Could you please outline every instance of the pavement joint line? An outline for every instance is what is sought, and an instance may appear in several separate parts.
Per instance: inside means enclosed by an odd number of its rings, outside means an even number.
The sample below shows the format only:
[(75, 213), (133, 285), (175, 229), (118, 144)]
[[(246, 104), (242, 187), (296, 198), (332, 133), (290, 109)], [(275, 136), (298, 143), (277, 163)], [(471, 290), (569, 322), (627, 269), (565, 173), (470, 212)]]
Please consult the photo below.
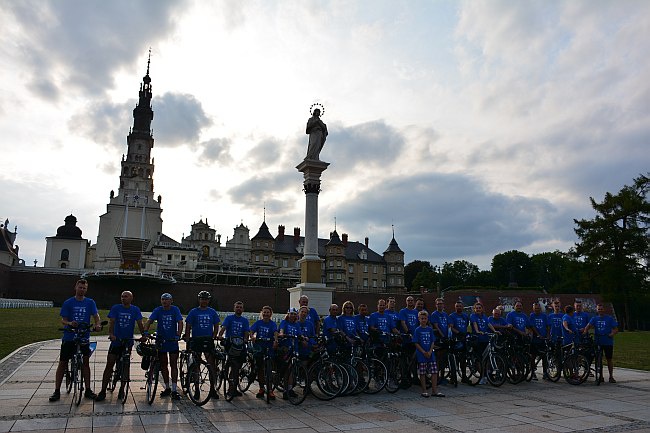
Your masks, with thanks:
[(9, 421), (28, 420), (39, 419), (62, 418), (96, 418), (110, 416), (144, 415), (166, 415), (179, 413), (179, 410), (164, 410), (141, 412), (137, 411), (104, 412), (82, 413), (50, 413), (42, 414), (20, 415), (12, 415), (0, 416), (0, 421)]
[(48, 343), (49, 342), (37, 342), (20, 348), (13, 352), (2, 360), (0, 363), (0, 386), (4, 385), (4, 383), (34, 355), (38, 351), (40, 347)]
[[(390, 402), (380, 402), (372, 406), (388, 412), (394, 413), (418, 423), (426, 425), (433, 428), (437, 431), (445, 433), (455, 433), (462, 430), (455, 429), (451, 427), (436, 423), (436, 422), (426, 418), (411, 413), (394, 407), (390, 406)], [(407, 400), (417, 400), (413, 398)]]

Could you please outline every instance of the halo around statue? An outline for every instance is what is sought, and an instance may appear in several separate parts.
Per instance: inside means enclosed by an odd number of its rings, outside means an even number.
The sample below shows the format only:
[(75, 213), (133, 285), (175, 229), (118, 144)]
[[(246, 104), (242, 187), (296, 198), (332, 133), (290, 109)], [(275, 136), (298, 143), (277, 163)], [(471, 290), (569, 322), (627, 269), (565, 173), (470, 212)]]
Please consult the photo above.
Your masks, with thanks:
[(320, 103), (315, 103), (310, 106), (310, 113), (312, 116), (315, 109), (319, 109), (320, 111), (321, 116), (323, 116), (325, 112), (325, 110), (324, 106)]

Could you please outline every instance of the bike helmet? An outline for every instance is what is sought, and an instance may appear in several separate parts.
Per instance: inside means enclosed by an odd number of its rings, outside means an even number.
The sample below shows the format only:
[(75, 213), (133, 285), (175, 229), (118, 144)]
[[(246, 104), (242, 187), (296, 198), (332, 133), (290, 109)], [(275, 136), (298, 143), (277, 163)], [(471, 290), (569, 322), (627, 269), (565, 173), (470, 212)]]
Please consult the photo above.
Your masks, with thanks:
[(198, 298), (201, 299), (206, 299), (210, 300), (212, 297), (211, 293), (207, 291), (200, 291), (198, 294)]
[(161, 299), (165, 300), (169, 299), (173, 299), (172, 295), (169, 293), (164, 293), (161, 295)]

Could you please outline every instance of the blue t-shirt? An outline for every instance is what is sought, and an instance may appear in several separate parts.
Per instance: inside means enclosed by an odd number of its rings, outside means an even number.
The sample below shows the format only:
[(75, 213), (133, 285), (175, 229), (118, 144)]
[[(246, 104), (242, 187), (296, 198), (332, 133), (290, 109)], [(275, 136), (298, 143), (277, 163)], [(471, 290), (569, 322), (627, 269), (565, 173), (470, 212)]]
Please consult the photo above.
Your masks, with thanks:
[(306, 319), (307, 320), (313, 323), (314, 329), (316, 326), (316, 324), (320, 322), (320, 318), (317, 312), (314, 308), (310, 307), (309, 308), (309, 313)]
[[(415, 330), (419, 325), (418, 316), (418, 311), (415, 309), (403, 308), (399, 314), (400, 320), (406, 324), (410, 333), (412, 336)], [(400, 332), (404, 332), (402, 328), (400, 328)]]
[(137, 321), (142, 319), (142, 315), (140, 309), (134, 305), (130, 305), (129, 308), (125, 308), (122, 304), (117, 304), (113, 306), (108, 314), (108, 318), (114, 319), (114, 327), (113, 332), (117, 340), (110, 345), (119, 345), (119, 339), (132, 339), (134, 334), (134, 326)]
[(552, 341), (554, 342), (561, 338), (563, 334), (563, 325), (562, 323), (563, 313), (551, 313), (547, 315), (549, 323), (550, 329), (550, 336)]
[(356, 326), (356, 322), (354, 316), (341, 315), (337, 319), (337, 325), (338, 329), (345, 333), (348, 337), (357, 337)]
[(226, 329), (225, 338), (238, 337), (244, 338), (245, 333), (249, 332), (249, 323), (248, 319), (242, 316), (238, 316), (233, 314), (226, 317), (221, 325)]
[[(298, 336), (302, 335), (300, 326), (298, 322), (291, 323), (289, 320), (282, 320), (279, 327), (279, 331), (282, 331), (284, 335)], [(296, 339), (280, 339), (280, 345), (286, 347), (291, 347), (295, 340)]]
[(169, 310), (165, 310), (162, 306), (155, 308), (149, 318), (152, 321), (157, 321), (157, 334), (164, 339), (172, 340), (177, 338), (178, 326), (178, 322), (183, 320), (180, 310), (177, 306), (172, 305)]
[(436, 342), (441, 338), (449, 338), (449, 315), (445, 312), (440, 312), (436, 310), (430, 316), (430, 320), (431, 324), (437, 323), (439, 328), (443, 335), (441, 336), (436, 333)]
[(596, 343), (605, 346), (613, 346), (613, 337), (609, 336), (613, 329), (618, 327), (618, 323), (616, 321), (612, 316), (608, 315), (601, 316), (595, 316), (591, 318), (589, 323), (594, 327), (595, 339)]
[(488, 323), (492, 325), (493, 327), (498, 326), (507, 326), (508, 324), (506, 320), (502, 317), (499, 317), (497, 320), (494, 316), (490, 316), (489, 318), (488, 316)]
[[(488, 319), (486, 315), (482, 313), (481, 314), (471, 313), (470, 320), (472, 333), (474, 333), (474, 323), (476, 323), (478, 330), (481, 332), (487, 333), (491, 331), (488, 325)], [(490, 339), (489, 335), (479, 334), (477, 336), (479, 342), (486, 342)]]
[(534, 312), (530, 314), (529, 319), (530, 326), (536, 329), (540, 337), (544, 338), (547, 337), (548, 331), (549, 321), (547, 315), (543, 313), (535, 314)]
[(391, 325), (390, 323), (391, 330), (394, 328), (398, 328), (399, 331), (401, 329), (400, 324), (399, 326), (400, 320), (399, 313), (392, 310), (386, 309), (384, 314), (388, 315), (391, 319)]
[(195, 307), (189, 313), (185, 321), (191, 325), (191, 329), (192, 337), (205, 337), (213, 335), (214, 325), (220, 323), (220, 319), (218, 313), (210, 307), (208, 307), (204, 310), (199, 307)]
[(449, 320), (452, 326), (458, 330), (460, 334), (467, 334), (467, 329), (469, 322), (469, 318), (464, 312), (460, 313), (454, 312), (449, 315)]
[(392, 317), (385, 313), (381, 314), (378, 312), (373, 312), (369, 317), (368, 322), (368, 326), (376, 328), (380, 331), (386, 333), (390, 333), (392, 329)]
[(525, 313), (519, 313), (515, 311), (512, 311), (507, 314), (506, 319), (507, 324), (511, 324), (514, 328), (520, 331), (525, 332), (528, 325), (528, 319)]
[(367, 339), (368, 335), (368, 316), (362, 316), (359, 314), (354, 316), (356, 327), (357, 332), (361, 337), (363, 340)]
[(274, 335), (277, 331), (277, 325), (272, 319), (267, 322), (261, 319), (252, 324), (249, 330), (253, 333), (255, 333), (256, 338), (265, 340), (268, 339), (271, 341), (256, 341), (256, 344), (260, 346), (270, 348), (273, 344)]
[(578, 329), (575, 324), (574, 318), (568, 314), (564, 314), (562, 318), (562, 322), (567, 322), (567, 327), (574, 333), (569, 333), (563, 324), (562, 330), (563, 342), (564, 346), (565, 345), (569, 344), (575, 341), (578, 341), (579, 337), (578, 333)]
[[(434, 343), (435, 339), (435, 332), (432, 327), (427, 326), (423, 327), (418, 325), (414, 332), (413, 339), (413, 343), (419, 344), (424, 351), (429, 351)], [(418, 363), (424, 363), (431, 362), (435, 361), (435, 356), (432, 352), (431, 358), (427, 358), (418, 350), (416, 350), (416, 355)]]
[(311, 353), (313, 345), (316, 345), (316, 334), (313, 322), (306, 320), (303, 322), (295, 322), (299, 325), (300, 331), (300, 335), (308, 338), (308, 346), (306, 347), (301, 342), (299, 345), (299, 354), (302, 356), (307, 356)]
[(590, 320), (590, 316), (587, 312), (581, 311), (583, 312), (574, 312), (573, 318), (577, 328), (581, 331), (586, 327)]
[[(84, 323), (91, 324), (90, 320), (98, 313), (95, 302), (89, 298), (85, 298), (81, 301), (77, 301), (75, 297), (71, 297), (64, 302), (60, 311), (60, 316), (71, 322), (71, 321), (75, 321), (79, 323)], [(64, 332), (62, 339), (64, 341), (72, 341), (74, 338), (74, 333), (70, 332)], [(83, 338), (89, 338), (90, 334), (89, 329), (79, 335)], [(69, 326), (66, 326), (65, 329), (73, 329)]]

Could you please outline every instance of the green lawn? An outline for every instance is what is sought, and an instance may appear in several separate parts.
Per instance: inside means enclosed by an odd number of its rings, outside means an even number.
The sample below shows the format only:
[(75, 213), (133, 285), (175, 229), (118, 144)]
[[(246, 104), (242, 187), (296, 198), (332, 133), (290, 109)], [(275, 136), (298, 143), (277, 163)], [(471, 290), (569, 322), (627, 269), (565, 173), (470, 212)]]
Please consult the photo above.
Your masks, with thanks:
[[(34, 342), (61, 338), (61, 332), (57, 330), (61, 327), (59, 314), (60, 308), (38, 308), (34, 309), (0, 309), (0, 315), (3, 323), (0, 327), (0, 360), (20, 347)], [(650, 371), (650, 332), (621, 332), (615, 338), (614, 362), (616, 366)], [(100, 315), (103, 321), (108, 314), (108, 310), (101, 310)], [(107, 327), (98, 334), (107, 336)]]

